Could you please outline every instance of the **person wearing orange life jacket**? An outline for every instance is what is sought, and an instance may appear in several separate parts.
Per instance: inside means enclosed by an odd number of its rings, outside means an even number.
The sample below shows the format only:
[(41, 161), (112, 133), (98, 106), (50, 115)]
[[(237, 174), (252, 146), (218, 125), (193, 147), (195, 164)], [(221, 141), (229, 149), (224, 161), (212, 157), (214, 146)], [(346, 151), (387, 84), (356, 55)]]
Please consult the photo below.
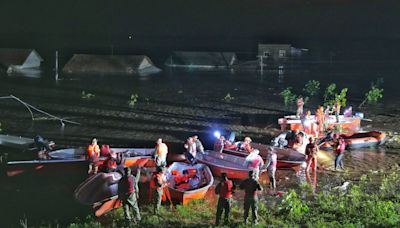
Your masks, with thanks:
[(252, 152), (253, 148), (252, 149), (251, 143), (252, 141), (250, 137), (246, 137), (245, 136), (244, 141), (240, 146), (240, 150), (243, 150), (249, 153)]
[(157, 168), (158, 167), (164, 167), (167, 165), (166, 160), (167, 160), (168, 148), (166, 144), (162, 142), (162, 140), (160, 137), (156, 142), (155, 153), (154, 155)]
[(89, 145), (87, 150), (88, 154), (89, 167), (88, 174), (96, 174), (98, 171), (98, 166), (97, 164), (99, 160), (100, 154), (100, 149), (97, 143), (97, 139), (93, 137), (92, 141), (93, 142)]
[(226, 173), (222, 173), (221, 179), (222, 178), (221, 182), (216, 186), (215, 190), (215, 194), (218, 194), (219, 196), (216, 215), (216, 226), (219, 226), (220, 221), (222, 214), (223, 210), (224, 212), (224, 224), (227, 224), (229, 221), (229, 216), (232, 203), (232, 198), (236, 187), (231, 180), (228, 179)]
[(156, 172), (153, 173), (151, 180), (150, 186), (151, 190), (149, 191), (153, 191), (154, 215), (155, 214), (159, 214), (163, 193), (163, 188), (166, 187), (167, 183), (167, 181), (164, 172), (164, 168), (158, 167), (156, 168)]

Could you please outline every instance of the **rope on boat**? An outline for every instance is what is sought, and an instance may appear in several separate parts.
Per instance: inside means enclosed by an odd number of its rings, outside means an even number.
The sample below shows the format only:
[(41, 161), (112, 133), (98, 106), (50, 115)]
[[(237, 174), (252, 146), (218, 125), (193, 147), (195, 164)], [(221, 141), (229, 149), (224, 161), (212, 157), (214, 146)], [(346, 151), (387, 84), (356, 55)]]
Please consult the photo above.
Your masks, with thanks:
[(23, 101), (17, 97), (13, 95), (8, 95), (10, 96), (6, 96), (0, 97), (0, 99), (13, 99), (19, 102), (24, 105), (31, 115), (31, 119), (34, 120), (35, 120), (34, 115), (32, 109), (36, 111), (52, 118), (52, 119), (59, 120), (62, 126), (65, 126), (65, 123), (69, 123), (73, 124), (80, 125), (80, 123), (74, 121), (66, 120), (68, 119), (58, 117), (44, 111), (29, 104)]

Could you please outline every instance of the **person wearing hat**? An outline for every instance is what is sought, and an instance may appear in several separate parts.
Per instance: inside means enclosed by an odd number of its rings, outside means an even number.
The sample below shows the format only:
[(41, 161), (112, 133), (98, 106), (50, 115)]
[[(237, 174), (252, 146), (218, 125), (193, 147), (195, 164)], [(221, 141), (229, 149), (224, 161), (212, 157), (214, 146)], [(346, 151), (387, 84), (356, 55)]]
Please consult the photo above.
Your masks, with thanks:
[(216, 226), (218, 226), (219, 225), (223, 210), (224, 212), (224, 224), (227, 224), (229, 220), (229, 216), (232, 203), (232, 198), (234, 193), (235, 187), (234, 183), (230, 180), (228, 178), (226, 173), (222, 173), (221, 179), (222, 179), (220, 183), (219, 182), (215, 189), (215, 193), (219, 195), (218, 206), (217, 204), (216, 221)]
[(253, 178), (253, 171), (249, 171), (247, 179), (243, 181), (240, 185), (240, 189), (242, 189), (245, 191), (244, 204), (244, 221), (247, 225), (248, 223), (248, 214), (251, 207), (252, 210), (252, 220), (255, 225), (259, 224), (258, 223), (258, 198), (257, 191), (262, 191), (262, 188), (258, 181)]
[(245, 137), (243, 142), (240, 146), (240, 150), (243, 150), (249, 153), (254, 149), (252, 147), (251, 144), (252, 141), (250, 137)]
[(141, 219), (140, 211), (139, 209), (137, 200), (139, 191), (137, 181), (136, 183), (136, 178), (131, 174), (131, 170), (128, 166), (124, 170), (124, 174), (118, 183), (118, 198), (122, 201), (124, 212), (125, 218), (127, 221), (131, 221), (131, 217), (130, 210), (132, 208), (135, 215), (135, 222), (139, 222)]

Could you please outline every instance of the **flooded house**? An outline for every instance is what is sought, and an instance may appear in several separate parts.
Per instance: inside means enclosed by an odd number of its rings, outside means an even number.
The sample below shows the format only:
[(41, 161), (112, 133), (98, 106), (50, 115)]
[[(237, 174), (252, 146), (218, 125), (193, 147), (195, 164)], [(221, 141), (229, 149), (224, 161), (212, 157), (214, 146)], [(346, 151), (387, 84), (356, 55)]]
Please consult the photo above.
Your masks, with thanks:
[(233, 52), (202, 52), (180, 51), (175, 51), (169, 56), (165, 62), (165, 66), (169, 67), (182, 68), (187, 68), (208, 69), (219, 68), (223, 69), (230, 68), (237, 62), (237, 55)]
[(33, 49), (22, 49), (4, 48), (0, 48), (0, 67), (9, 74), (17, 72), (22, 72), (32, 70), (38, 70), (38, 69), (43, 61), (43, 58), (39, 55), (37, 51)]
[(154, 65), (150, 58), (144, 55), (104, 55), (82, 54), (74, 54), (72, 58), (67, 62), (63, 69), (63, 72), (69, 74), (118, 74), (127, 75), (136, 74), (145, 75), (162, 71)]
[(263, 58), (264, 60), (279, 61), (286, 61), (295, 58), (302, 57), (309, 50), (305, 49), (301, 49), (293, 47), (291, 44), (258, 44), (258, 56), (259, 58)]

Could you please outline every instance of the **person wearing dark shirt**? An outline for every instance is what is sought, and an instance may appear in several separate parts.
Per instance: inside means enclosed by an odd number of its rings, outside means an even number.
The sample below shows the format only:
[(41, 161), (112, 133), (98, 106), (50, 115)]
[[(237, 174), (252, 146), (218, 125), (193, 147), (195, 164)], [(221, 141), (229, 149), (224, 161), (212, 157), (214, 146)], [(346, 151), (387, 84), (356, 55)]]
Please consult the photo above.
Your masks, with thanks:
[(227, 174), (226, 173), (222, 173), (222, 178), (221, 182), (217, 185), (215, 189), (215, 193), (219, 195), (218, 206), (217, 204), (216, 222), (216, 226), (218, 226), (219, 225), (222, 214), (224, 211), (224, 224), (227, 224), (229, 221), (229, 216), (232, 203), (232, 198), (235, 188), (235, 186), (232, 181), (227, 178)]
[(131, 174), (131, 170), (128, 166), (124, 170), (124, 176), (119, 180), (118, 185), (118, 196), (119, 198), (122, 202), (124, 210), (125, 218), (127, 221), (131, 221), (130, 208), (132, 208), (136, 217), (134, 222), (137, 222), (141, 220), (141, 218), (137, 200), (138, 200), (138, 185), (136, 181), (136, 178)]
[(254, 224), (258, 224), (258, 200), (257, 191), (262, 191), (262, 187), (261, 186), (257, 180), (253, 179), (253, 171), (249, 171), (249, 177), (240, 184), (240, 189), (242, 189), (245, 191), (244, 204), (244, 221), (247, 225), (248, 223), (248, 214), (251, 206), (252, 212), (252, 219)]

